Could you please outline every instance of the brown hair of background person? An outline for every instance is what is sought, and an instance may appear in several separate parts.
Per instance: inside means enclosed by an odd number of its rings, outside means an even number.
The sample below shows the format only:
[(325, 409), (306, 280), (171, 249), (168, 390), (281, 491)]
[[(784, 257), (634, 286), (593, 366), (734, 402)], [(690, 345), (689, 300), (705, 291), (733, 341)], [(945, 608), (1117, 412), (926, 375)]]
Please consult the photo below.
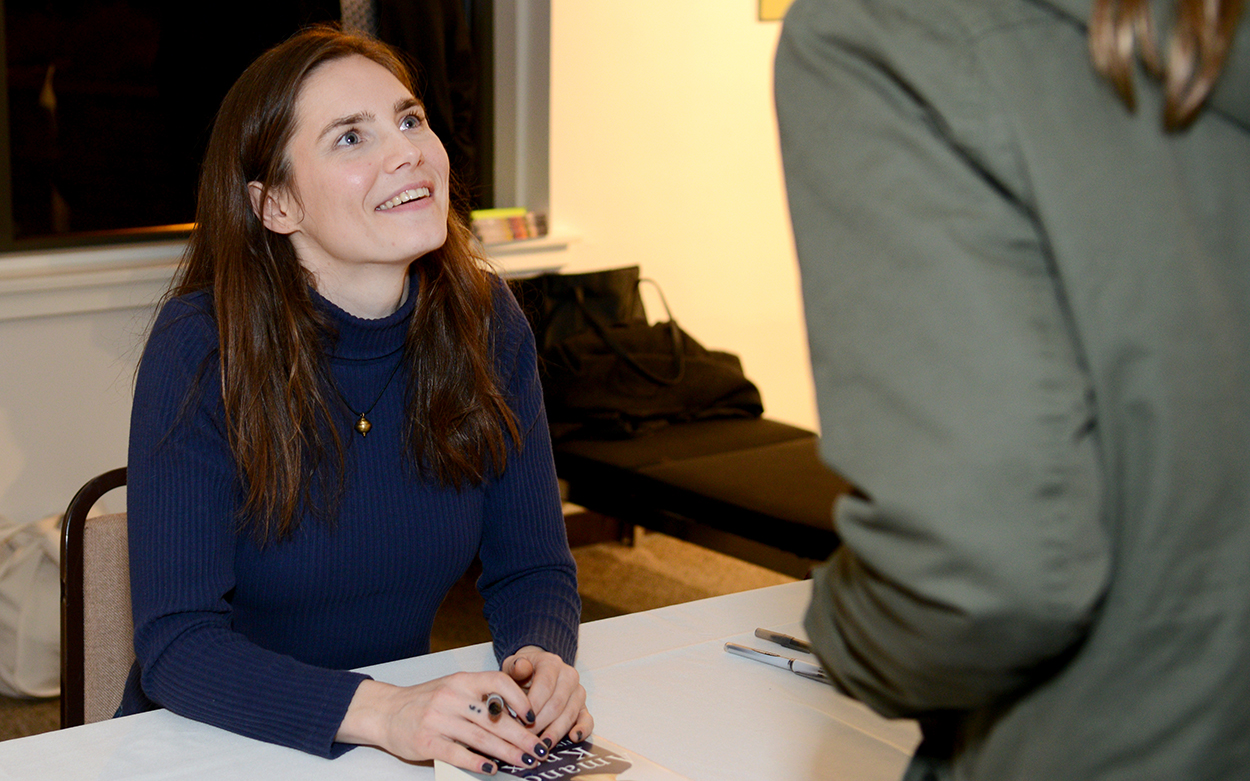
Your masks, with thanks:
[[(359, 54), (385, 67), (411, 92), (412, 75), (388, 47), (368, 38), (343, 34), (333, 27), (319, 26), (302, 31), (254, 61), (227, 95), (216, 118), (201, 174), (195, 226), (171, 298), (204, 289), (212, 290), (221, 354), (223, 395), (228, 440), (247, 492), (242, 519), (262, 538), (283, 538), (295, 529), (300, 508), (330, 516), (334, 502), (310, 502), (312, 473), (318, 473), (323, 498), (332, 499), (342, 490), (344, 443), (331, 419), (335, 400), (323, 363), (324, 325), (310, 297), (311, 275), (300, 264), (289, 238), (266, 229), (253, 209), (248, 183), (260, 182), (263, 196), (293, 184), (287, 150), (296, 125), (296, 108), (303, 84), (321, 64)], [(417, 304), (403, 350), (410, 369), (405, 437), (413, 466), (447, 486), (477, 484), (506, 466), (506, 436), (519, 444), (515, 421), (500, 391), (491, 358), (492, 291), (483, 260), (475, 254), (470, 231), (456, 209), (450, 209), (446, 244), (415, 261)], [(338, 469), (313, 469), (326, 463), (332, 449)]]
[(1165, 58), (1158, 48), (1149, 0), (1095, 0), (1089, 26), (1090, 51), (1095, 68), (1111, 82), (1130, 109), (1135, 107), (1133, 76), (1138, 56), (1154, 76), (1163, 80), (1165, 91), (1164, 125), (1169, 130), (1182, 130), (1193, 121), (1212, 89), (1226, 60), (1244, 4), (1242, 0), (1177, 0), (1175, 25)]

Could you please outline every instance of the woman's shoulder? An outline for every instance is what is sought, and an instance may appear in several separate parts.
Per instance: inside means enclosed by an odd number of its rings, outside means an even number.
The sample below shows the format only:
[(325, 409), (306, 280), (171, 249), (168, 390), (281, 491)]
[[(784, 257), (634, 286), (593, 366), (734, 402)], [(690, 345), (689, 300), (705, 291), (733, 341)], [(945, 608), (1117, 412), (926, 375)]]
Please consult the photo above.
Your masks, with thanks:
[(133, 417), (159, 410), (158, 415), (169, 415), (184, 408), (192, 388), (197, 387), (209, 398), (220, 400), (219, 345), (211, 297), (206, 291), (169, 298), (163, 303), (149, 332), (136, 376)]
[(163, 361), (172, 360), (180, 362), (189, 361), (198, 363), (218, 349), (218, 334), (211, 293), (207, 291), (197, 291), (192, 293), (169, 298), (161, 307), (149, 333), (143, 357), (144, 362), (150, 362), (158, 357)]
[(532, 342), (532, 336), (528, 322), (505, 279), (493, 271), (487, 271), (486, 274), (491, 292), (491, 312), (489, 326), (494, 352), (499, 353), (515, 352), (528, 335)]
[(490, 328), (492, 349), (495, 356), (496, 370), (506, 386), (514, 378), (518, 364), (532, 363), (535, 359), (534, 339), (529, 322), (505, 280), (495, 273), (488, 273), (492, 291), (492, 310)]
[(214, 341), (218, 338), (212, 296), (208, 290), (201, 290), (167, 299), (161, 307), (152, 328), (150, 339), (161, 333), (168, 338), (201, 339), (210, 338)]

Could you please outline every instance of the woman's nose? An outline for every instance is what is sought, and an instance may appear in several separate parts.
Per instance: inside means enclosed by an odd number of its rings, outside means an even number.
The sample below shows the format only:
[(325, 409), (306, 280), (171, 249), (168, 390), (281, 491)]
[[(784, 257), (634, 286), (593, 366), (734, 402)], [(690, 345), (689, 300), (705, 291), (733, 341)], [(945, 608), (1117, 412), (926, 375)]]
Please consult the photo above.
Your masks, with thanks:
[(419, 165), (423, 159), (423, 153), (419, 145), (403, 133), (399, 132), (389, 137), (386, 148), (386, 160), (388, 169), (394, 170), (406, 164)]

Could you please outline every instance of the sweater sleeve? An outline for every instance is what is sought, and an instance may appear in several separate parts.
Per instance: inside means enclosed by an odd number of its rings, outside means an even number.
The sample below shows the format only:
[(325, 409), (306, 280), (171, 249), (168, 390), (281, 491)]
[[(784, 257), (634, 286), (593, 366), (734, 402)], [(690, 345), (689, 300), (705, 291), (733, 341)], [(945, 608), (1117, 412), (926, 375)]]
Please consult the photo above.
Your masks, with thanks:
[(571, 665), (576, 654), (581, 605), (577, 591), (576, 568), (568, 545), (541, 388), (537, 372), (534, 339), (522, 312), (506, 286), (500, 283), (495, 296), (495, 319), (499, 336), (496, 349), (498, 370), (520, 433), (520, 447), (509, 447), (506, 469), (488, 486), (480, 556), (484, 570), (478, 584), (485, 601), (485, 611), (492, 635), (496, 657), (501, 661), (524, 645), (534, 644), (558, 655)]
[(239, 481), (224, 431), (215, 325), (203, 299), (169, 301), (155, 323), (138, 372), (132, 416), (128, 484), (129, 540), (136, 653), (142, 697), (129, 696), (124, 709), (155, 705), (243, 735), (328, 757), (350, 748), (333, 740), (363, 674), (314, 667), (256, 645), (232, 629), (231, 602), (238, 531)]
[(776, 62), (776, 94), (787, 188), (800, 261), (825, 460), (872, 496), (840, 500), (835, 523), (845, 544), (817, 574), (806, 624), (821, 658), (842, 687), (889, 717), (976, 707), (1037, 680), (1041, 668), (1080, 641), (1103, 594), (1110, 566), (1109, 542), (1103, 526), (1092, 394), (1039, 221), (1028, 206), (1027, 177), (1019, 176), (1009, 132), (986, 107), (993, 92), (980, 78), (973, 45), (950, 19), (926, 19), (923, 7), (797, 1), (787, 18)]

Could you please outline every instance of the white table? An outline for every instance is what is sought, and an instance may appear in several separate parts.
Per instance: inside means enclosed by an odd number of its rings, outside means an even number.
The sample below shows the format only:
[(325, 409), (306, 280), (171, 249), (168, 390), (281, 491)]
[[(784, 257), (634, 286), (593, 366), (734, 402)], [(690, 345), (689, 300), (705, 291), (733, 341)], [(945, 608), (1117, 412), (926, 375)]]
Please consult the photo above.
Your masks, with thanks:
[[(753, 637), (754, 628), (762, 626), (799, 636), (811, 583), (798, 582), (583, 624), (578, 664), (598, 733), (696, 781), (793, 781), (837, 779), (848, 781), (898, 781), (920, 736), (914, 722), (885, 720), (825, 685), (722, 651), (727, 640), (767, 649), (771, 645)], [(373, 748), (358, 748), (333, 761), (244, 738), (162, 711), (157, 711), (0, 743), (0, 778), (38, 781), (90, 779), (264, 779), (396, 779), (426, 781), (434, 777), (430, 764), (409, 765)], [(494, 669), (491, 647), (484, 644), (366, 668), (377, 679), (404, 685), (462, 670)]]

